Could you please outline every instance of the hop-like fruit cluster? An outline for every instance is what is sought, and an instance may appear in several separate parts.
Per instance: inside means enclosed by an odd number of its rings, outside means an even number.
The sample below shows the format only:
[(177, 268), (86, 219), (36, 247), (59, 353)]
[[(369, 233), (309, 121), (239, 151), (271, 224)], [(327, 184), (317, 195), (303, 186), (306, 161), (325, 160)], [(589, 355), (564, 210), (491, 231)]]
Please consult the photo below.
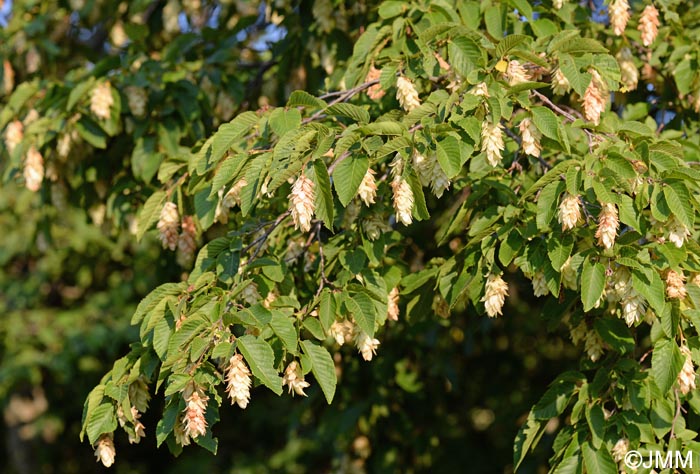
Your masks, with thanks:
[(540, 142), (542, 135), (538, 128), (535, 125), (530, 118), (524, 118), (519, 125), (519, 129), (521, 133), (523, 150), (525, 153), (535, 157), (539, 157), (542, 149)]
[(334, 321), (329, 330), (329, 334), (335, 339), (338, 344), (342, 346), (343, 344), (348, 343), (352, 340), (353, 335), (355, 331), (355, 326), (352, 322), (347, 320), (341, 321)]
[(358, 188), (358, 195), (368, 208), (370, 205), (375, 203), (376, 196), (377, 190), (377, 185), (374, 177), (375, 173), (370, 167), (365, 174)]
[(691, 355), (691, 351), (687, 346), (683, 345), (680, 349), (682, 354), (685, 358), (683, 367), (677, 378), (679, 388), (683, 395), (686, 395), (696, 389), (696, 375)]
[(6, 58), (3, 62), (3, 90), (5, 95), (10, 95), (14, 89), (15, 81), (14, 83), (15, 74), (11, 64)]
[(399, 291), (398, 287), (393, 287), (388, 296), (387, 317), (388, 320), (397, 321), (399, 316), (400, 312), (398, 304), (399, 300)]
[(392, 230), (386, 219), (377, 214), (373, 214), (366, 219), (362, 221), (362, 225), (365, 232), (368, 238), (373, 241), (378, 239), (383, 233), (389, 232)]
[(245, 363), (241, 354), (236, 354), (230, 358), (226, 374), (226, 378), (227, 386), (226, 391), (231, 401), (232, 406), (235, 402), (242, 409), (246, 408), (250, 400), (250, 389), (252, 385), (251, 372)]
[(564, 231), (572, 229), (577, 226), (577, 224), (581, 218), (581, 210), (579, 202), (579, 197), (566, 193), (561, 202), (558, 211), (558, 220)]
[(208, 402), (209, 398), (194, 384), (189, 384), (182, 393), (186, 404), (184, 412), (184, 431), (185, 435), (193, 439), (206, 434), (207, 428), (207, 423), (205, 417)]
[(109, 81), (104, 81), (97, 85), (91, 92), (91, 98), (90, 109), (95, 116), (101, 119), (105, 120), (109, 119), (111, 115), (111, 111), (114, 101), (112, 94), (112, 88)]
[(370, 337), (368, 333), (356, 327), (354, 341), (359, 353), (360, 353), (365, 361), (371, 361), (374, 355), (376, 355), (376, 351), (381, 342), (378, 339)]
[(300, 367), (296, 361), (292, 361), (287, 367), (284, 373), (283, 380), (283, 385), (286, 385), (290, 394), (294, 395), (307, 396), (303, 390), (311, 385), (304, 380), (304, 377)]
[(408, 182), (402, 176), (398, 176), (393, 179), (391, 184), (393, 191), (393, 205), (396, 213), (397, 221), (407, 226), (412, 223), (412, 212), (414, 201), (414, 197), (413, 192)]
[(610, 5), (609, 8), (610, 25), (612, 26), (614, 34), (618, 36), (623, 34), (630, 17), (630, 8), (628, 0), (613, 0)]
[(609, 100), (609, 92), (606, 84), (600, 75), (597, 70), (591, 68), (589, 72), (591, 75), (591, 80), (584, 94), (583, 101), (583, 106), (585, 118), (597, 125), (599, 124), (601, 115), (604, 111)]
[(105, 467), (109, 467), (113, 465), (115, 460), (116, 452), (113, 440), (113, 433), (108, 433), (100, 436), (96, 444), (95, 450), (95, 454), (97, 461), (102, 463)]
[(163, 248), (168, 248), (173, 251), (177, 248), (179, 236), (178, 234), (179, 222), (179, 213), (176, 204), (172, 202), (166, 202), (161, 211), (159, 220), (156, 227), (159, 232), (159, 238), (162, 242)]
[(509, 85), (513, 86), (519, 84), (530, 81), (530, 78), (526, 69), (521, 65), (519, 61), (515, 60), (508, 61), (508, 63), (505, 75), (508, 81)]
[(497, 317), (498, 315), (502, 315), (502, 309), (504, 305), (505, 298), (508, 294), (508, 284), (502, 279), (500, 275), (489, 274), (485, 286), (485, 293), (481, 301), (484, 302), (486, 311), (489, 317)]
[(41, 187), (44, 177), (44, 161), (40, 152), (33, 146), (32, 146), (27, 153), (24, 165), (23, 173), (25, 180), (25, 185), (31, 192), (37, 192)]
[(641, 33), (642, 42), (644, 46), (650, 46), (655, 40), (658, 34), (659, 18), (659, 12), (654, 5), (647, 5), (643, 11), (639, 21), (638, 29)]
[(548, 289), (544, 273), (545, 272), (539, 271), (533, 275), (532, 280), (533, 292), (535, 297), (545, 296), (550, 293)]
[(624, 460), (625, 456), (629, 450), (630, 444), (629, 440), (625, 438), (620, 438), (616, 443), (613, 448), (611, 453), (614, 461), (619, 463)]
[(604, 342), (598, 333), (594, 330), (588, 330), (585, 337), (584, 346), (586, 352), (589, 358), (593, 362), (597, 362), (604, 353)]
[(482, 126), (481, 135), (482, 140), (481, 147), (481, 151), (485, 153), (487, 162), (494, 167), (498, 166), (502, 160), (502, 152), (504, 148), (503, 133), (502, 134), (503, 126), (499, 123), (493, 123), (489, 121), (485, 121)]
[(302, 174), (295, 182), (289, 195), (290, 204), (289, 207), (296, 228), (300, 229), (304, 232), (308, 232), (311, 228), (311, 223), (315, 210), (315, 200), (314, 183), (304, 175)]
[(611, 203), (602, 204), (602, 209), (599, 216), (598, 225), (595, 236), (598, 240), (598, 244), (606, 249), (612, 248), (615, 242), (619, 225), (618, 212), (616, 206)]
[(568, 93), (571, 89), (571, 85), (569, 81), (563, 73), (559, 67), (554, 72), (552, 76), (551, 82), (551, 86), (554, 93), (558, 95), (563, 95)]
[(411, 80), (401, 75), (397, 80), (397, 92), (396, 96), (401, 106), (408, 112), (420, 106), (421, 105), (418, 93), (414, 85)]
[(666, 224), (667, 237), (669, 241), (673, 243), (677, 248), (681, 248), (688, 237), (690, 236), (690, 232), (688, 228), (673, 215)]
[(125, 91), (129, 108), (134, 116), (139, 117), (145, 116), (147, 107), (148, 97), (145, 89), (137, 86), (130, 86), (125, 89)]
[(638, 85), (639, 75), (639, 71), (634, 63), (630, 49), (626, 47), (620, 50), (616, 56), (621, 72), (621, 81), (627, 91), (631, 91), (636, 89)]
[(197, 246), (196, 238), (197, 234), (196, 225), (192, 216), (183, 217), (181, 226), (182, 230), (178, 238), (176, 259), (179, 265), (186, 267), (192, 263)]
[(21, 121), (17, 120), (14, 120), (7, 125), (5, 132), (5, 144), (9, 153), (12, 154), (14, 150), (22, 141), (24, 136), (23, 133), (24, 127)]
[[(377, 83), (367, 88), (366, 93), (369, 98), (376, 101), (380, 99), (384, 96), (386, 92), (382, 89), (381, 84)], [(381, 74), (381, 70), (374, 67), (372, 63), (364, 82), (369, 82), (380, 79)]]
[(682, 271), (678, 272), (672, 270), (668, 270), (666, 277), (666, 295), (671, 299), (683, 299), (687, 296), (687, 291), (685, 286), (685, 282), (686, 278)]

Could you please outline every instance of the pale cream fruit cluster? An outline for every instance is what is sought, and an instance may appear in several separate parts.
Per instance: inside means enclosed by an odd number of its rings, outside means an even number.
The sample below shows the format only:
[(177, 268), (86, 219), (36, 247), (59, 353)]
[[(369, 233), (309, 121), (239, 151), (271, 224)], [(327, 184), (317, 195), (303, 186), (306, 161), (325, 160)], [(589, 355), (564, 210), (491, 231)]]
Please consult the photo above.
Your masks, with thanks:
[(375, 172), (369, 167), (358, 188), (358, 195), (365, 205), (369, 207), (370, 205), (375, 203), (376, 196), (377, 190), (377, 186), (375, 178)]
[(287, 386), (290, 394), (294, 395), (307, 396), (303, 389), (310, 387), (309, 383), (305, 381), (301, 368), (296, 361), (292, 361), (285, 370), (283, 378), (283, 386)]
[(5, 132), (5, 144), (9, 153), (12, 154), (17, 146), (22, 142), (24, 136), (23, 132), (24, 126), (20, 120), (14, 120), (7, 125)]
[(597, 70), (592, 68), (588, 70), (591, 75), (591, 80), (584, 94), (583, 101), (583, 106), (585, 118), (597, 125), (600, 123), (601, 114), (605, 111), (609, 98), (609, 91), (607, 85), (602, 78)]
[(423, 186), (430, 186), (434, 195), (439, 198), (443, 195), (445, 190), (449, 189), (451, 182), (438, 162), (436, 153), (432, 153), (425, 155), (417, 152), (413, 154), (413, 162), (414, 168), (418, 175), (420, 181)]
[(97, 461), (102, 463), (106, 467), (110, 467), (114, 464), (116, 452), (113, 440), (113, 433), (108, 433), (100, 436), (96, 444), (95, 450), (95, 454)]
[(638, 24), (638, 29), (641, 33), (642, 42), (644, 46), (650, 46), (655, 40), (658, 34), (659, 18), (659, 11), (652, 5), (647, 5), (643, 11)]
[(373, 214), (367, 218), (362, 221), (362, 225), (365, 232), (370, 240), (375, 241), (383, 234), (391, 231), (392, 229), (385, 218), (377, 214)]
[(618, 36), (623, 34), (630, 17), (630, 6), (627, 0), (612, 0), (608, 10), (609, 11), (610, 25), (612, 26), (614, 34)]
[(408, 182), (402, 176), (398, 176), (393, 179), (391, 184), (393, 192), (393, 206), (396, 213), (397, 221), (407, 226), (411, 224), (413, 219), (412, 212), (414, 201), (414, 197), (413, 192)]
[(502, 158), (502, 151), (504, 150), (503, 129), (502, 125), (499, 123), (493, 123), (489, 121), (485, 121), (482, 126), (481, 135), (482, 142), (481, 145), (481, 151), (485, 153), (487, 162), (492, 166), (495, 167), (501, 164)]
[(334, 338), (337, 343), (341, 346), (346, 343), (350, 343), (352, 341), (353, 335), (355, 331), (355, 327), (353, 323), (347, 320), (343, 320), (341, 321), (334, 321), (329, 330), (329, 335)]
[(257, 304), (261, 300), (261, 296), (258, 290), (257, 283), (251, 282), (242, 290), (241, 295), (241, 300), (251, 306)]
[(481, 301), (484, 302), (486, 311), (489, 317), (497, 317), (498, 315), (502, 315), (502, 309), (504, 305), (505, 298), (508, 294), (508, 284), (502, 279), (500, 275), (489, 274), (485, 286), (485, 293)]
[(690, 235), (690, 230), (673, 215), (666, 224), (665, 226), (667, 233), (667, 239), (674, 244), (677, 248), (681, 248), (686, 240)]
[(399, 300), (399, 288), (395, 287), (391, 289), (388, 295), (387, 316), (387, 320), (398, 321), (399, 316), (400, 312), (398, 304)]
[(535, 273), (532, 277), (532, 284), (534, 296), (538, 297), (545, 296), (550, 293), (549, 292), (544, 274), (544, 272), (540, 271)]
[(604, 342), (597, 332), (594, 330), (588, 330), (585, 339), (584, 344), (584, 348), (589, 358), (592, 362), (596, 362), (598, 360), (603, 356), (604, 352)]
[(559, 67), (554, 72), (552, 76), (551, 82), (551, 86), (554, 93), (558, 95), (564, 95), (570, 92), (571, 88), (571, 84)]
[(523, 151), (527, 154), (535, 157), (539, 157), (541, 153), (542, 147), (540, 142), (542, 137), (541, 133), (530, 118), (525, 118), (520, 122), (519, 127), (522, 139), (522, 145)]
[(114, 103), (114, 100), (112, 94), (112, 88), (109, 81), (99, 83), (92, 91), (90, 98), (91, 100), (90, 105), (90, 109), (95, 116), (101, 119), (106, 120), (110, 118), (111, 114), (111, 109)]
[(15, 81), (15, 74), (11, 64), (6, 58), (3, 62), (3, 90), (5, 95), (10, 95), (14, 89)]
[(638, 85), (639, 76), (639, 72), (633, 61), (632, 53), (629, 48), (625, 47), (620, 50), (616, 56), (621, 72), (621, 83), (623, 84), (626, 91), (632, 91), (636, 89)]
[(633, 286), (631, 273), (624, 267), (618, 267), (613, 272), (608, 283), (609, 291), (606, 292), (607, 299), (612, 302), (619, 302), (621, 309), (621, 315), (627, 325), (631, 327), (635, 325), (645, 317), (646, 309), (646, 301), (637, 291)]
[(598, 240), (598, 244), (604, 248), (609, 249), (613, 247), (617, 235), (617, 231), (619, 227), (618, 211), (615, 205), (611, 203), (606, 203), (602, 205), (602, 209), (599, 216), (598, 225), (595, 236)]
[(314, 183), (304, 175), (302, 174), (295, 182), (289, 195), (290, 204), (289, 207), (296, 228), (300, 229), (304, 232), (308, 232), (311, 228), (311, 223), (315, 210), (315, 198)]
[(508, 63), (505, 75), (508, 81), (509, 85), (513, 86), (515, 85), (524, 83), (530, 81), (530, 78), (527, 71), (519, 61), (515, 60), (508, 61)]
[(168, 248), (173, 251), (177, 248), (179, 236), (178, 230), (180, 221), (179, 214), (176, 204), (172, 202), (166, 202), (161, 211), (159, 220), (156, 227), (159, 232), (159, 238), (162, 242), (163, 248)]
[(226, 378), (227, 386), (226, 391), (230, 400), (232, 405), (235, 403), (242, 409), (246, 408), (250, 400), (250, 389), (252, 385), (251, 372), (245, 363), (241, 354), (236, 354), (230, 358), (226, 374)]
[(685, 395), (696, 389), (696, 375), (694, 365), (692, 361), (691, 352), (689, 348), (684, 344), (680, 349), (682, 354), (684, 357), (684, 364), (681, 371), (678, 376), (677, 380), (679, 388), (682, 394)]
[(41, 187), (44, 177), (45, 170), (43, 157), (39, 151), (33, 146), (32, 146), (27, 153), (24, 165), (23, 173), (26, 188), (33, 192), (37, 192)]
[(560, 271), (562, 278), (562, 283), (564, 287), (573, 290), (578, 290), (578, 276), (576, 271), (571, 264), (572, 260), (570, 255), (561, 267)]
[(130, 86), (125, 89), (125, 91), (129, 108), (134, 116), (138, 117), (142, 117), (146, 115), (148, 97), (146, 91), (142, 87)]
[(566, 231), (576, 227), (581, 218), (581, 211), (579, 197), (566, 193), (565, 194), (558, 209), (558, 221), (562, 226), (562, 230)]
[(414, 85), (411, 80), (403, 76), (399, 76), (397, 80), (397, 92), (396, 96), (401, 106), (405, 111), (409, 112), (421, 105), (418, 93)]
[(380, 342), (378, 339), (370, 337), (368, 333), (356, 327), (354, 341), (359, 353), (360, 353), (365, 361), (371, 361), (376, 352)]
[[(614, 461), (619, 463), (624, 460), (625, 456), (629, 450), (630, 444), (629, 440), (625, 438), (620, 438), (616, 443), (613, 448), (611, 453)], [(624, 473), (624, 470), (620, 471)]]

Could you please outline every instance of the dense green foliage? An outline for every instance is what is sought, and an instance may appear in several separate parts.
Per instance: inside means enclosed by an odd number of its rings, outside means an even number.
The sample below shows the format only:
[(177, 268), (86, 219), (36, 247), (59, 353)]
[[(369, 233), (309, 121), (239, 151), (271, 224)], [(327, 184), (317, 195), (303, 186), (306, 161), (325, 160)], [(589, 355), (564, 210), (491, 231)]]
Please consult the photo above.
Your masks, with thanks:
[[(6, 231), (1, 250), (0, 399), (5, 401), (7, 443), (17, 471), (64, 458), (54, 472), (83, 472), (82, 454), (58, 449), (46, 459), (21, 459), (30, 439), (78, 437), (77, 413), (84, 398), (81, 434), (110, 465), (112, 435), (117, 446), (116, 469), (156, 470), (146, 459), (162, 444), (179, 457), (172, 468), (237, 472), (442, 472), (472, 463), (475, 472), (530, 472), (613, 473), (624, 449), (699, 451), (700, 399), (695, 389), (695, 366), (700, 360), (700, 247), (697, 242), (700, 83), (697, 36), (700, 7), (689, 1), (657, 1), (657, 11), (641, 2), (617, 1), (608, 6), (568, 1), (282, 2), (277, 3), (96, 1), (47, 2), (17, 1), (0, 35), (3, 95), (0, 123), (4, 136), (0, 222)], [(190, 441), (219, 456), (191, 454)], [(286, 389), (309, 398), (281, 396)]]

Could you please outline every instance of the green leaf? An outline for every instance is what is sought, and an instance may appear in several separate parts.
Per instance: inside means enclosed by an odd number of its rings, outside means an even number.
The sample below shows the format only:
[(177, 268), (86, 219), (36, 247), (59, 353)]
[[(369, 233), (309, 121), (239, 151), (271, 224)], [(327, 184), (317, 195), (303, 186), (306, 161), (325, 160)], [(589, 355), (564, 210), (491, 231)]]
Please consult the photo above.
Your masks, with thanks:
[(228, 183), (235, 177), (238, 175), (246, 163), (249, 155), (245, 153), (239, 153), (237, 154), (232, 154), (225, 159), (214, 173), (210, 194), (209, 198), (216, 194)]
[(234, 118), (232, 122), (223, 124), (219, 128), (204, 144), (196, 155), (194, 155), (189, 165), (189, 171), (192, 172), (196, 170), (198, 174), (202, 175), (209, 169), (218, 163), (225, 154), (233, 145), (237, 141), (243, 138), (259, 121), (259, 117), (255, 112), (247, 111)]
[(280, 137), (282, 136), (287, 132), (296, 128), (301, 124), (301, 114), (299, 110), (295, 108), (290, 109), (276, 108), (270, 115), (269, 121), (271, 129)]
[(555, 114), (549, 108), (538, 106), (536, 106), (531, 108), (533, 122), (537, 128), (541, 131), (544, 136), (554, 140), (559, 141), (558, 130), (558, 126), (559, 122)]
[(516, 471), (524, 459), (527, 453), (536, 446), (545, 430), (546, 425), (546, 421), (542, 421), (536, 420), (532, 412), (530, 412), (529, 416), (518, 432), (514, 441), (514, 455), (513, 459), (514, 465), (514, 470)]
[(557, 205), (560, 195), (565, 191), (565, 181), (558, 180), (549, 184), (542, 189), (537, 202), (537, 214), (536, 218), (537, 224), (537, 228), (542, 231), (548, 230), (551, 221), (556, 213), (558, 207)]
[(542, 188), (554, 181), (561, 179), (560, 175), (565, 173), (571, 167), (580, 165), (579, 161), (570, 159), (559, 163), (556, 165), (543, 176), (524, 193), (520, 200), (521, 204), (529, 197), (533, 195)]
[[(503, 57), (511, 50), (517, 46), (521, 44), (532, 40), (530, 36), (517, 34), (507, 35), (502, 41), (501, 40), (498, 44), (495, 51), (495, 55), (498, 57)], [(527, 2), (520, 2), (524, 5), (528, 5)]]
[(654, 311), (658, 314), (663, 313), (666, 304), (665, 299), (665, 286), (657, 272), (653, 268), (646, 271), (642, 271), (635, 269), (631, 269), (633, 288), (647, 300)]
[(588, 86), (590, 79), (582, 74), (574, 59), (569, 54), (559, 54), (559, 67), (561, 71), (567, 79), (576, 93), (583, 97), (585, 91)]
[(134, 148), (131, 159), (131, 164), (133, 175), (147, 183), (150, 182), (158, 171), (164, 156), (156, 151), (156, 141), (154, 137), (142, 137), (137, 139)]
[(594, 39), (582, 37), (576, 37), (564, 42), (559, 45), (558, 52), (561, 53), (608, 53), (608, 49), (604, 47), (601, 43)]
[(375, 122), (363, 126), (358, 129), (361, 133), (368, 136), (375, 135), (403, 135), (406, 131), (405, 125), (394, 121), (383, 121), (381, 122)]
[(559, 270), (569, 257), (574, 246), (573, 237), (567, 233), (568, 234), (555, 235), (550, 238), (547, 243), (547, 252), (553, 268)]
[(606, 422), (604, 413), (602, 407), (597, 404), (591, 406), (590, 405), (586, 411), (586, 417), (592, 437), (592, 444), (596, 449), (600, 449), (604, 441)]
[(532, 410), (533, 416), (539, 420), (547, 420), (553, 417), (560, 415), (567, 407), (575, 389), (575, 385), (573, 381), (559, 379), (550, 386)]
[(282, 392), (282, 381), (274, 367), (275, 358), (273, 350), (265, 340), (251, 335), (245, 335), (237, 339), (237, 346), (250, 367), (253, 374), (266, 386), (279, 396)]
[(166, 297), (172, 295), (179, 295), (183, 290), (183, 283), (166, 283), (159, 286), (149, 293), (138, 305), (131, 319), (131, 324), (136, 325)]
[(75, 125), (76, 129), (81, 137), (87, 142), (97, 148), (104, 149), (107, 147), (107, 135), (101, 127), (91, 119), (85, 116), (83, 116)]
[(310, 341), (302, 341), (301, 346), (304, 353), (311, 359), (312, 365), (312, 373), (319, 384), (329, 405), (332, 401), (335, 393), (337, 381), (335, 368), (333, 360), (331, 356), (325, 348), (315, 344)]
[(319, 310), (319, 320), (325, 332), (327, 332), (331, 326), (335, 321), (336, 315), (336, 303), (332, 293), (328, 288), (324, 288), (320, 295)]
[(136, 236), (138, 241), (142, 239), (145, 232), (149, 230), (158, 220), (166, 199), (166, 193), (163, 191), (156, 191), (146, 201), (139, 215), (137, 222), (137, 232)]
[(467, 77), (471, 71), (484, 66), (485, 61), (484, 52), (475, 41), (467, 37), (462, 36), (453, 38), (448, 45), (449, 61), (452, 67), (461, 75)]
[(81, 98), (86, 95), (88, 91), (92, 89), (95, 81), (94, 77), (90, 77), (85, 81), (78, 84), (73, 87), (68, 97), (66, 108), (67, 111), (70, 112)]
[(462, 166), (461, 151), (458, 140), (452, 136), (448, 136), (441, 141), (437, 142), (437, 159), (443, 171), (444, 171), (448, 178), (452, 179), (459, 174)]
[(364, 156), (360, 155), (358, 156), (350, 156), (339, 163), (333, 171), (333, 184), (340, 200), (341, 204), (345, 207), (354, 198), (361, 183), (369, 167), (369, 160)]
[(331, 106), (326, 109), (326, 114), (331, 115), (340, 116), (349, 118), (361, 123), (368, 123), (370, 120), (370, 114), (366, 109), (359, 106), (347, 103), (339, 103)]
[(595, 330), (606, 343), (614, 350), (623, 354), (632, 352), (635, 346), (635, 342), (629, 327), (620, 318), (597, 318), (594, 323)]
[(695, 215), (694, 210), (691, 204), (691, 196), (685, 184), (679, 181), (674, 180), (663, 187), (663, 193), (669, 208), (676, 218), (688, 228), (692, 230), (695, 220)]
[(671, 70), (680, 95), (686, 95), (692, 91), (692, 85), (696, 70), (697, 70), (697, 66), (693, 66), (691, 59), (688, 58), (681, 61)]
[(594, 263), (588, 258), (584, 261), (581, 279), (581, 298), (583, 305), (584, 312), (590, 311), (596, 304), (600, 298), (604, 289), (605, 283), (605, 267), (600, 263)]
[(364, 293), (356, 293), (351, 296), (346, 297), (344, 301), (345, 306), (348, 312), (352, 314), (358, 326), (371, 337), (374, 337), (376, 311), (375, 307), (371, 299)]
[(307, 92), (300, 90), (292, 92), (287, 102), (287, 107), (292, 107), (301, 106), (321, 109), (327, 107), (326, 102), (322, 100), (315, 97)]
[(114, 403), (110, 402), (99, 404), (88, 416), (86, 422), (86, 432), (90, 443), (95, 445), (101, 434), (112, 432), (117, 428), (117, 422)]
[(293, 354), (297, 354), (297, 346), (298, 336), (293, 322), (293, 318), (287, 316), (279, 310), (273, 310), (271, 316), (270, 325), (277, 336), (284, 344), (287, 349)]
[(333, 199), (331, 189), (330, 178), (325, 163), (319, 159), (313, 162), (314, 175), (313, 179), (316, 189), (316, 197), (315, 202), (316, 208), (315, 213), (324, 223), (329, 230), (333, 229), (334, 210)]
[(681, 353), (675, 341), (667, 339), (661, 339), (656, 342), (653, 349), (651, 365), (651, 372), (654, 378), (656, 384), (664, 395), (668, 392), (675, 382), (684, 364), (685, 359)]
[(582, 446), (584, 464), (588, 474), (608, 474), (617, 472), (617, 467), (606, 447), (604, 446), (597, 450), (593, 447), (589, 441)]

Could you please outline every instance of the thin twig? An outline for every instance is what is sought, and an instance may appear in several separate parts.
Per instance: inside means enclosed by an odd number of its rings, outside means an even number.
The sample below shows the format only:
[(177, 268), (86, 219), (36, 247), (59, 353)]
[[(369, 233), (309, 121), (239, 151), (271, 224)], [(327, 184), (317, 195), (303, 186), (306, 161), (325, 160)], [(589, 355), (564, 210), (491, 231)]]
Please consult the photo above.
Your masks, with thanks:
[[(338, 103), (347, 101), (355, 95), (370, 87), (379, 83), (378, 79), (363, 83), (338, 95), (338, 97), (329, 103), (328, 106), (331, 106)], [(325, 109), (321, 109), (309, 117), (308, 117), (302, 121), (302, 124), (306, 124), (312, 122), (321, 118), (324, 114)]]
[[(248, 264), (255, 259), (262, 248), (263, 244), (274, 230), (281, 224), (284, 219), (290, 215), (290, 211), (285, 211), (273, 222), (268, 230), (262, 235), (253, 240), (249, 245), (245, 247), (241, 253), (244, 253), (251, 249), (252, 247), (257, 245), (256, 249), (251, 257), (248, 261)], [(264, 224), (261, 228), (265, 227)]]
[[(532, 90), (533, 95), (537, 97), (543, 102), (550, 108), (564, 117), (571, 122), (575, 122), (576, 117), (562, 108), (552, 102), (548, 97), (536, 90)], [(589, 146), (589, 152), (593, 150), (594, 137), (592, 132), (584, 127), (580, 129), (586, 134), (588, 140)]]

